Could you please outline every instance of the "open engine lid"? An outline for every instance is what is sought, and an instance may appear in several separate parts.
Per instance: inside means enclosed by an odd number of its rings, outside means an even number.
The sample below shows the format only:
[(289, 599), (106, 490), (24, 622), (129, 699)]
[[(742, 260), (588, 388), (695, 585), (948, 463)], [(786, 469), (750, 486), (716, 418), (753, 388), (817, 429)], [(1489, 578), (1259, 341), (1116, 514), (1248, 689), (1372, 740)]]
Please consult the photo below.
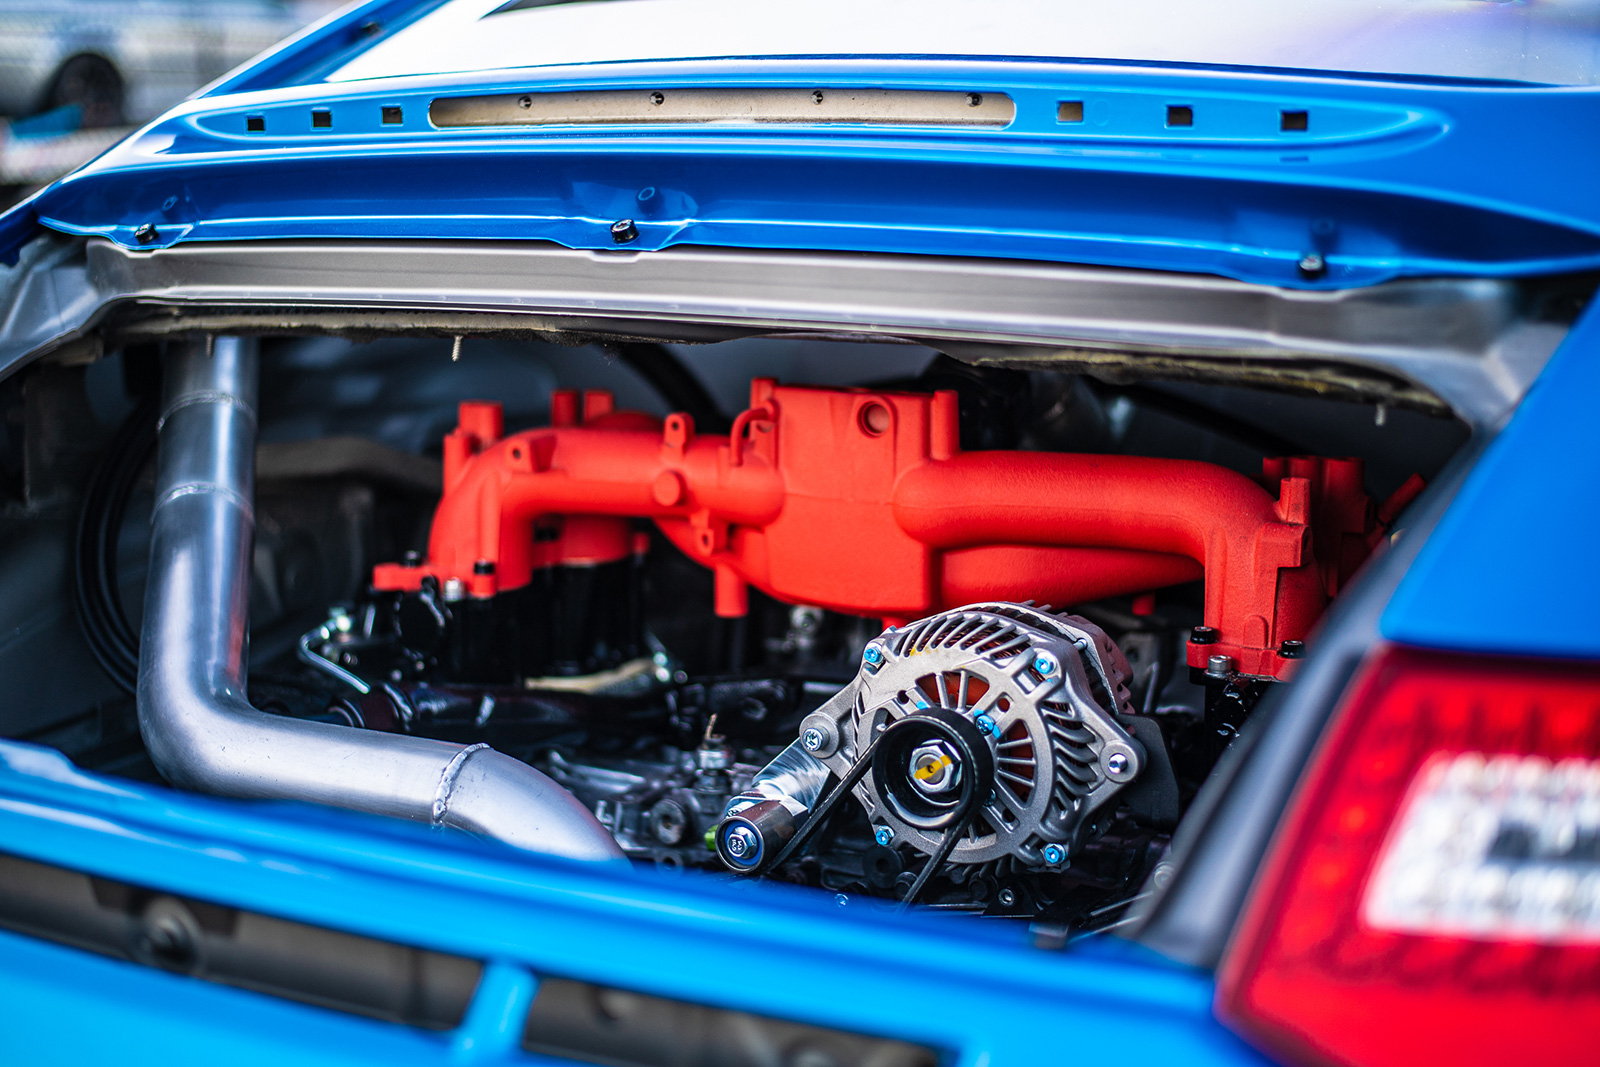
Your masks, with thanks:
[[(1588, 189), (1600, 146), (1585, 134), (1600, 118), (1594, 5), (1577, 5), (1552, 22), (1544, 8), (1467, 3), (1337, 4), (1262, 5), (1251, 0), (1180, 6), (1149, 0), (1111, 14), (1098, 5), (1007, 2), (915, 15), (895, 0), (797, 18), (754, 4), (745, 17), (719, 0), (614, 0), (610, 3), (379, 0), (347, 9), (230, 76), (0, 218), (0, 257), (10, 260), (38, 228), (104, 236), (132, 250), (200, 241), (336, 237), (546, 240), (577, 249), (644, 251), (683, 245), (965, 255), (1205, 273), (1288, 287), (1342, 288), (1416, 275), (1524, 276), (1600, 267), (1600, 206)], [(877, 55), (900, 39), (923, 54)], [(818, 55), (768, 55), (800, 46)]]

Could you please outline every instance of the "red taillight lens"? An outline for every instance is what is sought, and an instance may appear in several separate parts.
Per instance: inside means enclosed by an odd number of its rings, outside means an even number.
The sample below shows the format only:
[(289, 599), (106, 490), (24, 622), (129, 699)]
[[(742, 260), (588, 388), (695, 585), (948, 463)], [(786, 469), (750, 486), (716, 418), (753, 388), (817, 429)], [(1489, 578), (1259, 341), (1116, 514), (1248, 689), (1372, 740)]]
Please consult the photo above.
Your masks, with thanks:
[(1378, 653), (1352, 687), (1288, 814), (1223, 965), (1219, 983), (1218, 1014), (1266, 1047), (1296, 1062), (1381, 1067), (1427, 1064), (1600, 1063), (1600, 668), (1437, 654), (1390, 648)]

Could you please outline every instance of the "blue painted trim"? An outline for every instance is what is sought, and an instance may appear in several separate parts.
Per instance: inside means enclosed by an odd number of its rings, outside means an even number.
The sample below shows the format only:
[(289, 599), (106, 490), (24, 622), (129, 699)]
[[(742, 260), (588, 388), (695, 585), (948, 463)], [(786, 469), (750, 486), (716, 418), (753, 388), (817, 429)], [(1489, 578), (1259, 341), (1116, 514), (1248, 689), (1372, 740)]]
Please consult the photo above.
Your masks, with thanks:
[(508, 1046), (536, 974), (569, 976), (686, 1000), (924, 1043), (951, 1050), (960, 1064), (1031, 1064), (1067, 1048), (1086, 1061), (1240, 1067), (1264, 1062), (1212, 1018), (1212, 980), (1121, 941), (1092, 939), (1065, 953), (1028, 948), (1019, 925), (922, 914), (897, 917), (858, 900), (841, 909), (829, 894), (688, 874), (608, 872), (387, 820), (297, 804), (226, 801), (85, 775), (50, 750), (0, 741), (0, 841), (7, 852), (232, 906), (492, 961), (464, 1023), (454, 1034), (431, 1035), (182, 978), (0, 934), (0, 1005), (29, 1025), (0, 1027), (0, 1050), (52, 1054), (15, 1062), (89, 1061), (117, 1042), (120, 1062), (218, 1062), (241, 1063), (429, 1063), (464, 1055), (495, 1059)]
[[(1600, 126), (1600, 90), (1398, 84), (1240, 73), (1091, 67), (1080, 64), (904, 59), (814, 59), (620, 64), (302, 86), (193, 100), (40, 196), (34, 207), (43, 224), (68, 233), (99, 234), (135, 249), (198, 240), (302, 238), (540, 239), (578, 248), (611, 249), (610, 222), (635, 218), (638, 252), (679, 244), (989, 256), (1209, 273), (1287, 287), (1338, 288), (1415, 275), (1527, 276), (1600, 267), (1600, 205), (1582, 176), (1600, 169), (1600, 144), (1571, 132)], [(1014, 99), (1018, 116), (1007, 128), (899, 129), (692, 126), (438, 129), (428, 121), (428, 104), (437, 96), (572, 88), (795, 85), (876, 86), (1003, 93)], [(1304, 109), (1313, 117), (1305, 133), (1276, 128), (1280, 111)], [(1165, 128), (1168, 103), (1195, 107), (1194, 127)], [(1058, 122), (1057, 103), (1082, 98), (1086, 122)], [(1297, 266), (1310, 251), (1325, 256), (1327, 274), (1307, 278)], [(403, 123), (381, 124), (383, 106), (401, 107)], [(312, 108), (330, 113), (332, 128), (312, 127)], [(142, 245), (134, 235), (147, 224), (156, 235)]]
[(1504, 430), (1488, 447), (1397, 590), (1379, 624), (1382, 634), (1392, 641), (1449, 650), (1600, 660), (1600, 451), (1600, 305), (1592, 304), (1550, 361)]

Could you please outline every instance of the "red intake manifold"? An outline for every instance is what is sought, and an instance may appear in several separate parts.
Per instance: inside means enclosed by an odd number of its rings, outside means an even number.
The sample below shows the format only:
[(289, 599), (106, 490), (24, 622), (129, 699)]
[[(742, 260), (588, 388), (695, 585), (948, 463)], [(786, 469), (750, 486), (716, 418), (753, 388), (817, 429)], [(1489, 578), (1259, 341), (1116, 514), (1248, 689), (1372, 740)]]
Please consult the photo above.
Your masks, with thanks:
[(503, 437), (501, 407), (467, 402), (444, 446), (444, 494), (432, 527), (429, 558), (419, 566), (379, 565), (373, 583), (380, 590), (417, 590), (425, 577), (458, 582), (475, 597), (528, 584), (536, 567), (621, 560), (634, 550), (633, 518), (650, 518), (681, 550), (715, 571), (717, 614), (743, 615), (750, 584), (780, 599), (898, 623), (979, 600), (1030, 600), (1065, 605), (1205, 578), (1205, 621), (1216, 641), (1189, 645), (1188, 663), (1205, 667), (1208, 655), (1229, 655), (1245, 674), (1282, 676), (1289, 663), (1278, 651), (1283, 641), (1303, 639), (1331, 596), (1382, 536), (1374, 507), (1363, 491), (1360, 460), (1308, 458), (1267, 461), (1265, 477), (1278, 496), (1241, 474), (1203, 462), (1100, 455), (959, 451), (957, 396), (793, 387), (757, 378), (749, 409), (738, 416), (729, 437), (696, 434), (690, 417), (615, 411), (607, 393), (556, 393), (552, 399), (552, 427)]

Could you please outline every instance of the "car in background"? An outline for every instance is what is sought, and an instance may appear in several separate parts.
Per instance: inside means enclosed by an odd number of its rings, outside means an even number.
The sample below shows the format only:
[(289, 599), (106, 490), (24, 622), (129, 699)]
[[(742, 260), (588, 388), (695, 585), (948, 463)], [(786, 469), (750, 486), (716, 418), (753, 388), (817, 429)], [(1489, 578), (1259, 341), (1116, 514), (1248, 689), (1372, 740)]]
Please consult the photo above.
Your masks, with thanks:
[(243, 66), (0, 218), (0, 1050), (17, 1062), (584, 1063), (765, 1067), (1002, 1067), (1040, 1062), (1395, 1067), (1421, 1063), (1588, 1062), (1600, 1023), (1600, 510), (1600, 203), (1593, 194), (1600, 120), (1600, 5), (1397, 0), (604, 1), (370, 0)]
[(0, 114), (20, 118), (74, 107), (77, 119), (68, 128), (99, 128), (144, 123), (199, 88), (298, 30), (308, 19), (294, 0), (56, 0), (8, 0), (0, 6)]

